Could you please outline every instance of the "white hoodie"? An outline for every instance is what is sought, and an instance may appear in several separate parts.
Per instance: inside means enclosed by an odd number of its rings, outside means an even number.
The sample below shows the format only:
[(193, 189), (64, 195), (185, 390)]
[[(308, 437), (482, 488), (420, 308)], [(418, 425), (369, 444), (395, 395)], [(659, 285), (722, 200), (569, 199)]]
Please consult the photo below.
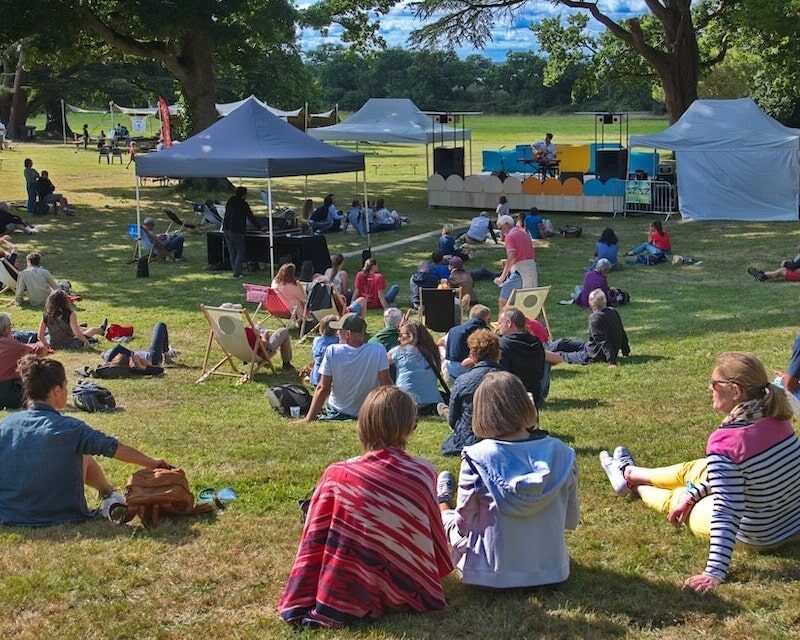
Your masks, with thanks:
[(465, 448), (462, 453), (455, 523), (461, 538), (453, 543), (451, 557), (461, 573), (463, 583), (499, 588), (530, 586), (562, 582), (569, 577), (569, 559), (565, 542), (565, 529), (575, 529), (579, 520), (579, 506), (577, 492), (577, 472), (574, 449), (541, 431), (534, 431), (527, 441), (507, 441), (486, 439)]

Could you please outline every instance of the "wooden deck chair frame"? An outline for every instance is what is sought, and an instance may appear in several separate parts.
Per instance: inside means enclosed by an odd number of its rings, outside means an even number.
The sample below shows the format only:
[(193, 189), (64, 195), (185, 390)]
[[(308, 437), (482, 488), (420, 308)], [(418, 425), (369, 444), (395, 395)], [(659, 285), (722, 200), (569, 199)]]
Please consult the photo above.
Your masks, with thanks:
[(186, 230), (193, 231), (191, 230), (196, 230), (196, 225), (183, 221), (170, 209), (164, 209), (164, 212), (167, 216), (170, 222), (165, 233), (170, 233), (173, 223), (179, 227), (176, 233), (180, 234)]
[[(196, 384), (203, 382), (213, 375), (236, 378), (236, 385), (252, 382), (254, 376), (262, 367), (266, 367), (271, 373), (275, 371), (265, 347), (261, 341), (257, 340), (255, 346), (250, 347), (245, 329), (249, 328), (258, 336), (258, 330), (246, 309), (231, 309), (201, 305), (201, 309), (210, 327), (206, 352), (204, 357), (202, 373)], [(209, 367), (209, 357), (215, 341), (226, 356), (213, 366)], [(247, 366), (243, 372), (234, 361), (236, 357)], [(225, 344), (227, 336), (231, 336), (231, 342), (238, 339), (238, 344)], [(232, 372), (219, 370), (227, 363), (231, 366)]]
[(298, 341), (303, 341), (308, 335), (312, 329), (307, 332), (305, 327), (308, 323), (308, 315), (310, 312), (318, 324), (325, 315), (334, 315), (338, 318), (340, 315), (339, 311), (335, 304), (333, 294), (333, 288), (331, 284), (325, 283), (321, 283), (328, 287), (330, 292), (331, 307), (325, 309), (311, 310), (308, 309), (308, 293), (309, 285), (317, 284), (319, 283), (310, 283), (298, 281), (305, 298), (305, 302), (302, 313), (302, 318), (299, 333)]
[(291, 320), (291, 311), (275, 289), (269, 286), (256, 284), (244, 283), (243, 286), (245, 290), (245, 300), (248, 302), (254, 302), (258, 304), (251, 318), (255, 321), (258, 317), (259, 313), (264, 312), (265, 316), (255, 324), (259, 327), (270, 318), (275, 318), (284, 327), (286, 327), (284, 320)]
[(513, 307), (519, 309), (528, 319), (537, 320), (540, 314), (542, 315), (546, 329), (552, 340), (552, 334), (546, 312), (545, 307), (545, 303), (550, 291), (551, 286), (546, 286), (525, 289), (521, 288), (513, 290), (507, 302), (507, 307)]
[[(5, 257), (0, 258), (0, 283), (2, 286), (0, 293), (4, 293), (9, 291), (13, 294), (16, 294), (17, 284), (17, 279), (13, 276), (18, 275), (18, 271), (15, 266), (10, 263)], [(11, 304), (15, 301), (13, 299), (5, 304), (6, 306)]]
[(446, 289), (420, 288), (420, 303), (418, 313), (418, 319), (426, 328), (430, 328), (435, 331), (444, 332), (450, 329), (442, 330), (428, 327), (425, 315), (425, 309), (424, 296), (434, 292), (433, 295), (444, 297), (446, 294), (438, 292), (447, 292), (452, 294), (453, 306), (453, 324), (450, 328), (458, 325), (461, 321), (461, 288)]

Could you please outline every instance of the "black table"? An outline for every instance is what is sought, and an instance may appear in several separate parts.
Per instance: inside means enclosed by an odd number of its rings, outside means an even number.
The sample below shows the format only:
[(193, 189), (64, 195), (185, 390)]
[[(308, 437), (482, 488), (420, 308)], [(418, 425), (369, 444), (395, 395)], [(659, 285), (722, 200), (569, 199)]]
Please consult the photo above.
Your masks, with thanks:
[[(288, 234), (288, 235), (274, 235), (274, 256), (276, 261), (275, 270), (282, 264), (286, 262), (292, 262), (296, 267), (299, 274), (302, 263), (307, 260), (313, 261), (315, 272), (322, 273), (332, 265), (325, 235), (313, 235)], [(270, 264), (270, 240), (268, 232), (246, 232), (245, 237), (245, 262), (254, 262)], [(215, 264), (222, 263), (225, 270), (231, 268), (228, 252), (224, 242), (223, 233), (219, 231), (208, 231), (207, 236), (207, 244), (208, 264)]]

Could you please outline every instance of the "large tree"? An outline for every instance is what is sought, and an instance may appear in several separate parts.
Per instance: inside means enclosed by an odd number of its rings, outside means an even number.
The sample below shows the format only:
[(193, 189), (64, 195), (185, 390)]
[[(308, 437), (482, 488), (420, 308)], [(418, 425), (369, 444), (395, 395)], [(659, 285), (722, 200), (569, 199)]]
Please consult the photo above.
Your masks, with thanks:
[[(662, 87), (670, 120), (674, 122), (697, 97), (697, 88), (702, 68), (724, 58), (726, 40), (720, 42), (724, 45), (705, 59), (698, 43), (698, 34), (712, 22), (728, 12), (737, 0), (711, 0), (693, 8), (693, 0), (644, 0), (658, 29), (654, 34), (644, 30), (640, 16), (619, 22), (602, 10), (597, 2), (578, 0), (552, 0), (553, 4), (585, 12), (605, 27), (608, 33), (641, 58), (658, 77)], [(432, 45), (442, 43), (457, 45), (467, 42), (480, 47), (489, 41), (496, 21), (517, 14), (534, 0), (421, 0), (412, 4), (418, 17), (430, 22), (412, 34), (412, 41), (419, 45)]]

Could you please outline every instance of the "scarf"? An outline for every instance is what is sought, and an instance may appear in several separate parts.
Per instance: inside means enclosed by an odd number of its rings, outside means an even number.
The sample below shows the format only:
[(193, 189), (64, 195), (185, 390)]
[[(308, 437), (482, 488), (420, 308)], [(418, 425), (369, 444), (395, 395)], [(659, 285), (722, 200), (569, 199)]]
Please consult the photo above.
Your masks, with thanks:
[(766, 412), (762, 399), (752, 399), (736, 405), (726, 416), (719, 427), (733, 427), (746, 426), (766, 417)]

